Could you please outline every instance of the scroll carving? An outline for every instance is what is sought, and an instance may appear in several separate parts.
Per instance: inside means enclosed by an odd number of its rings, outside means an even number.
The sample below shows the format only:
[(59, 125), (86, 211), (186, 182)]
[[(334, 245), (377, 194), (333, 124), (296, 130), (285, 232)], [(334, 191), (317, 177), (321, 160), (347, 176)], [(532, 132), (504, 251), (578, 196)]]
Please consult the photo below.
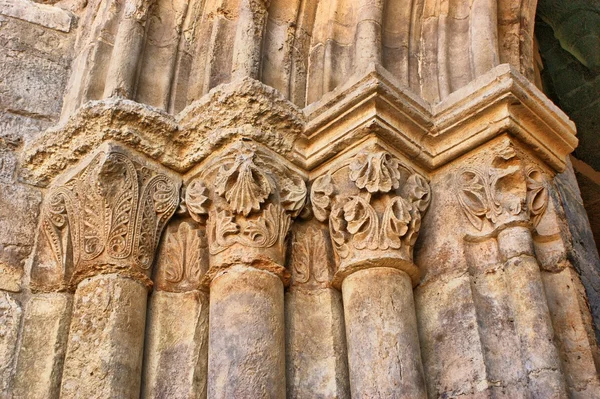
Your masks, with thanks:
[(240, 261), (254, 263), (260, 258), (268, 259), (282, 266), (285, 255), (286, 238), (292, 221), (301, 211), (305, 205), (307, 192), (304, 180), (278, 159), (268, 150), (249, 141), (239, 141), (231, 146), (224, 154), (205, 166), (199, 176), (191, 181), (186, 190), (186, 201), (188, 209), (195, 220), (206, 221), (209, 252), (211, 256), (211, 266), (217, 267)]
[(463, 168), (456, 174), (456, 188), (458, 201), (465, 215), (469, 221), (477, 230), (482, 231), (486, 219), (494, 226), (514, 222), (530, 222), (536, 227), (548, 206), (548, 193), (542, 170), (534, 166), (525, 167), (512, 146), (507, 146), (496, 153), (492, 162), (488, 167), (479, 168), (471, 167)]
[(322, 175), (314, 181), (311, 191), (311, 201), (314, 217), (323, 222), (328, 221), (331, 238), (341, 269), (380, 258), (396, 258), (412, 263), (412, 250), (420, 229), (422, 214), (427, 210), (431, 197), (430, 186), (424, 178), (407, 167), (403, 166), (397, 158), (378, 147), (371, 147), (358, 154), (349, 164), (346, 169), (342, 168), (337, 173), (348, 178), (353, 184), (353, 188), (342, 182), (335, 184), (333, 174)]
[[(56, 261), (66, 269), (68, 263), (73, 262), (74, 283), (98, 269), (127, 271), (145, 277), (154, 260), (154, 253), (163, 228), (178, 206), (179, 199), (179, 183), (168, 177), (132, 160), (127, 154), (116, 151), (105, 151), (97, 154), (83, 170), (63, 184), (52, 189), (42, 213), (42, 229)], [(65, 280), (69, 279), (69, 272), (63, 270)]]

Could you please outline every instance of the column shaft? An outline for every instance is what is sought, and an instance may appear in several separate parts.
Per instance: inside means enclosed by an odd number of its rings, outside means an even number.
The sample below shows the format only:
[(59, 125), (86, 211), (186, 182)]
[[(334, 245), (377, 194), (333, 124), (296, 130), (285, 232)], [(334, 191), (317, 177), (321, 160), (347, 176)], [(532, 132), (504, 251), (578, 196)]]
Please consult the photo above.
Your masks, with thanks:
[(342, 285), (348, 352), (351, 393), (353, 398), (427, 398), (418, 335), (411, 280), (405, 272), (393, 268), (378, 267), (355, 272), (346, 278)]
[(79, 284), (74, 297), (73, 310), (69, 335), (67, 353), (65, 358), (61, 391), (61, 398), (139, 398), (146, 314), (147, 288), (137, 281), (114, 274), (107, 274), (86, 279)]
[(282, 282), (279, 277), (269, 272), (238, 265), (226, 269), (212, 281), (210, 288), (208, 384), (208, 398), (286, 398), (285, 362), (284, 295)]
[(539, 266), (536, 259), (533, 255), (533, 241), (529, 229), (525, 227), (508, 227), (499, 233), (498, 240), (500, 252), (505, 261), (505, 270), (508, 286), (508, 295), (517, 334), (521, 344), (521, 354), (527, 375), (529, 390), (534, 397), (546, 398), (555, 397), (567, 397), (564, 377), (561, 371), (560, 360), (557, 349), (554, 343), (554, 333)]

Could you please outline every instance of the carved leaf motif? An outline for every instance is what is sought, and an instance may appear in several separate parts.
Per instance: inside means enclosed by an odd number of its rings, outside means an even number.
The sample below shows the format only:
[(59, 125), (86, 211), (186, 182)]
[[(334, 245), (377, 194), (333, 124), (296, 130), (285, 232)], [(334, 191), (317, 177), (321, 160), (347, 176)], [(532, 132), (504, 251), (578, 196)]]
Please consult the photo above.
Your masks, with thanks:
[(136, 223), (136, 240), (135, 253), (138, 266), (145, 270), (150, 268), (154, 259), (154, 251), (157, 245), (158, 239), (163, 228), (166, 223), (174, 213), (178, 205), (179, 196), (175, 185), (164, 175), (155, 175), (147, 184), (142, 193), (140, 207)]
[(328, 218), (331, 207), (331, 197), (334, 191), (332, 180), (330, 175), (323, 175), (316, 179), (313, 184), (311, 190), (311, 200), (314, 214), (317, 220), (323, 222)]
[(296, 234), (294, 238), (291, 262), (293, 270), (294, 282), (302, 284), (308, 282), (310, 278), (310, 269), (311, 257), (309, 239), (308, 235), (300, 235)]
[(221, 210), (217, 211), (211, 211), (211, 215), (209, 218), (209, 230), (210, 236), (209, 240), (210, 244), (210, 253), (213, 255), (221, 252), (235, 243), (235, 237), (239, 232), (239, 227), (233, 220), (233, 216), (225, 210)]
[(68, 211), (72, 214), (72, 207), (69, 206), (71, 202), (68, 194), (61, 190), (50, 195), (49, 201), (45, 208), (42, 226), (45, 235), (57, 264), (63, 267), (65, 266), (66, 246), (64, 241), (69, 238), (68, 233), (64, 231), (67, 226)]
[(303, 234), (297, 234), (294, 239), (292, 258), (291, 262), (294, 274), (294, 279), (296, 283), (306, 283), (311, 279), (319, 283), (326, 283), (329, 281), (331, 272), (330, 261), (328, 256), (325, 242), (326, 238), (322, 231), (312, 227)]
[(407, 180), (406, 185), (407, 195), (407, 199), (411, 202), (417, 207), (420, 212), (425, 212), (429, 205), (431, 200), (431, 190), (429, 185), (425, 179), (421, 176), (417, 174), (412, 174)]
[(186, 277), (195, 281), (199, 280), (201, 276), (201, 250), (202, 244), (200, 234), (198, 229), (194, 229), (189, 223), (183, 222), (179, 226), (176, 234), (169, 235), (167, 238), (167, 253), (168, 265), (166, 269), (166, 281), (173, 283), (179, 283)]
[(413, 208), (410, 202), (401, 197), (395, 197), (388, 206), (387, 206), (383, 215), (380, 243), (380, 249), (386, 249), (390, 248), (395, 249), (399, 249), (402, 245), (401, 238), (408, 232), (411, 219), (411, 212)]
[(200, 221), (200, 216), (208, 214), (207, 204), (209, 199), (208, 196), (207, 189), (201, 181), (196, 179), (191, 182), (188, 186), (185, 193), (185, 200), (187, 208), (190, 214), (195, 221)]
[(331, 212), (329, 220), (329, 226), (332, 242), (335, 248), (338, 255), (342, 258), (347, 257), (349, 252), (346, 242), (345, 223), (344, 216), (344, 212), (342, 208), (338, 206), (334, 206)]
[(138, 200), (138, 187), (137, 174), (134, 166), (131, 161), (121, 154), (111, 154), (104, 164), (101, 172), (103, 189), (107, 205), (112, 209), (112, 214), (110, 226), (110, 232), (108, 237), (107, 248), (110, 255), (116, 258), (124, 258), (130, 255), (133, 236), (135, 214), (135, 210)]
[(379, 220), (375, 211), (369, 203), (360, 196), (351, 196), (343, 208), (344, 214), (344, 218), (347, 223), (347, 232), (353, 235), (353, 243), (355, 248), (360, 249), (368, 248), (371, 249), (377, 249), (378, 245)]
[(459, 203), (468, 219), (478, 230), (482, 229), (484, 219), (490, 210), (489, 205), (489, 199), (486, 187), (486, 179), (477, 171), (473, 169), (466, 169), (461, 172), (459, 176), (458, 199)]
[(534, 227), (538, 225), (546, 210), (548, 205), (548, 192), (542, 172), (538, 169), (534, 167), (530, 167), (526, 173), (527, 179), (527, 204), (531, 217)]
[(307, 191), (305, 182), (298, 176), (294, 176), (290, 178), (284, 176), (281, 180), (281, 187), (280, 191), (281, 199), (281, 203), (284, 209), (290, 213), (292, 217), (297, 216), (303, 208), (306, 202)]
[(99, 158), (105, 155), (101, 152), (85, 170), (79, 180), (77, 186), (78, 195), (81, 205), (81, 247), (81, 258), (85, 260), (90, 260), (99, 256), (104, 250), (104, 240), (106, 232), (108, 229), (108, 208), (106, 203), (102, 196), (103, 189), (101, 179), (97, 176), (100, 172)]
[(250, 212), (260, 210), (260, 206), (269, 196), (273, 191), (275, 186), (270, 177), (260, 168), (253, 162), (256, 155), (254, 151), (246, 147), (242, 147), (230, 166), (224, 165), (218, 171), (215, 183), (215, 192), (219, 195), (224, 196), (231, 207), (233, 212), (247, 216)]
[(279, 207), (269, 203), (262, 215), (255, 221), (249, 221), (246, 227), (243, 231), (243, 235), (248, 237), (253, 244), (253, 246), (267, 248), (272, 246), (276, 243), (280, 233), (279, 224), (281, 218), (285, 216)]
[(390, 154), (384, 151), (374, 153), (368, 152), (363, 152), (357, 155), (353, 162), (349, 165), (350, 171), (349, 176), (359, 189), (366, 189), (371, 193), (380, 192), (384, 193), (399, 188), (401, 176), (398, 160)]

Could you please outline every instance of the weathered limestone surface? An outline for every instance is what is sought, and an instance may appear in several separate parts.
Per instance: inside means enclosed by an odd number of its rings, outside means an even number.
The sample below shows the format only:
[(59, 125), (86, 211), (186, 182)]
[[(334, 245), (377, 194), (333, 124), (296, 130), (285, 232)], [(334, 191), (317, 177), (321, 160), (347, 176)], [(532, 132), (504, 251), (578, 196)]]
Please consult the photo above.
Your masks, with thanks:
[(73, 308), (61, 387), (60, 396), (66, 398), (115, 397), (130, 398), (139, 397), (146, 313), (146, 288), (138, 282), (112, 274), (93, 277), (83, 281), (79, 286), (73, 300)]
[(42, 1), (0, 0), (0, 359), (0, 396), (8, 398), (285, 398), (522, 398), (594, 398), (600, 388), (598, 335), (598, 258), (572, 176), (558, 174), (569, 167), (567, 157), (577, 145), (573, 123), (536, 86), (534, 27), (536, 4), (519, 0), (438, 2), (417, 0), (230, 0)]
[(343, 315), (342, 294), (330, 285), (334, 270), (333, 250), (328, 242), (328, 233), (312, 223), (298, 223), (294, 232), (289, 263), (292, 279), (290, 287), (285, 296), (286, 362), (287, 396), (293, 398), (321, 397), (326, 398), (350, 398), (350, 392), (346, 344)]
[(21, 344), (19, 351), (13, 390), (14, 396), (18, 398), (22, 397), (43, 399), (59, 396), (62, 375), (64, 354), (65, 354), (71, 318), (72, 304), (72, 294), (60, 292), (34, 294), (29, 300), (25, 311)]
[[(426, 398), (425, 381), (421, 361), (420, 350), (412, 292), (412, 282), (405, 272), (390, 268), (373, 268), (355, 272), (344, 280), (342, 289), (343, 293), (352, 397), (375, 397)], [(372, 295), (373, 286), (377, 286), (377, 296)]]
[(177, 293), (162, 291), (157, 291), (152, 294), (149, 304), (147, 325), (149, 329), (146, 334), (144, 374), (141, 398), (175, 398), (206, 397), (206, 381), (208, 341), (208, 294), (196, 291)]
[(235, 265), (222, 272), (211, 283), (209, 334), (208, 383), (208, 398), (251, 397), (285, 398), (286, 393), (285, 376), (285, 345), (283, 285), (279, 277), (269, 272)]
[(0, 297), (0, 356), (3, 360), (0, 369), (0, 392), (8, 392), (14, 372), (14, 366), (16, 358), (16, 350), (19, 337), (19, 326), (21, 322), (22, 314), (22, 307), (9, 293), (1, 292)]

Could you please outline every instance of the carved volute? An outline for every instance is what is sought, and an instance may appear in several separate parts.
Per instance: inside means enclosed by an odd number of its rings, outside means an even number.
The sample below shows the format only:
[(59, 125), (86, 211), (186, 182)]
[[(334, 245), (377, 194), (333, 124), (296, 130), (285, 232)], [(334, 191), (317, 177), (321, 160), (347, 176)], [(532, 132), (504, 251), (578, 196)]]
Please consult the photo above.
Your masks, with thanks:
[(295, 172), (278, 156), (268, 149), (254, 142), (245, 140), (236, 142), (209, 160), (202, 166), (200, 171), (186, 186), (185, 203), (189, 212), (195, 220), (206, 224), (210, 262), (209, 279), (221, 268), (240, 263), (276, 272), (286, 283), (289, 277), (283, 266), (285, 262), (286, 239), (293, 219), (300, 213), (305, 204), (307, 193), (306, 186), (302, 176)]
[(418, 236), (422, 217), (430, 202), (431, 192), (427, 180), (407, 166), (402, 165), (401, 161), (379, 146), (372, 146), (363, 150), (351, 159), (339, 165), (314, 181), (311, 190), (312, 209), (316, 218), (323, 222), (328, 222), (332, 242), (335, 252), (338, 269), (334, 278), (333, 284), (339, 286), (345, 276), (359, 269), (382, 266), (402, 269), (408, 273), (415, 285), (419, 278), (419, 271), (413, 263), (413, 247)]
[[(76, 174), (50, 189), (43, 209), (38, 250), (38, 261), (32, 272), (33, 285), (41, 289), (59, 289), (73, 287), (84, 278), (100, 273), (115, 272), (129, 275), (151, 286), (149, 278), (158, 242), (163, 228), (178, 206), (180, 182), (169, 174), (165, 173), (118, 148), (106, 146), (88, 161)], [(44, 252), (42, 248), (51, 248)]]
[(546, 180), (544, 173), (539, 167), (518, 152), (510, 142), (504, 141), (487, 153), (473, 159), (473, 166), (462, 167), (455, 173), (455, 186), (457, 199), (467, 219), (477, 232), (476, 235), (484, 235), (507, 226), (520, 225), (532, 228), (537, 226), (548, 206), (548, 192)]

